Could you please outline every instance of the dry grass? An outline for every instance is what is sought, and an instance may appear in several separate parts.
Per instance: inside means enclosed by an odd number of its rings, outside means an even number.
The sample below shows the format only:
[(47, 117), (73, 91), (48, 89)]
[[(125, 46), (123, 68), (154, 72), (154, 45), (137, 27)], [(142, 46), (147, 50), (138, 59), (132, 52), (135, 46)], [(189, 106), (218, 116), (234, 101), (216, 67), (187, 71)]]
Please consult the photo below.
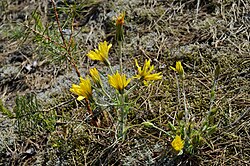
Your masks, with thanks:
[[(30, 14), (37, 8), (38, 13), (43, 17), (42, 22), (50, 25), (51, 33), (56, 41), (60, 42), (52, 10), (50, 10), (51, 4), (44, 0), (12, 2), (8, 0), (1, 0), (0, 5), (0, 18), (1, 23), (0, 34), (0, 83), (1, 99), (5, 107), (15, 113), (15, 99), (17, 95), (32, 93), (36, 95), (42, 106), (38, 115), (43, 116), (48, 121), (44, 124), (40, 118), (41, 128), (32, 134), (19, 134), (13, 119), (9, 120), (6, 116), (0, 115), (1, 126), (0, 143), (1, 147), (0, 158), (0, 163), (4, 165), (102, 165), (250, 165), (250, 145), (249, 140), (250, 122), (250, 98), (249, 94), (250, 76), (249, 35), (250, 11), (250, 4), (247, 0), (209, 1), (200, 3), (197, 11), (197, 1), (158, 1), (154, 0), (148, 1), (89, 1), (77, 6), (75, 23), (75, 42), (78, 49), (72, 51), (80, 72), (84, 76), (88, 68), (97, 65), (89, 61), (85, 56), (88, 51), (96, 47), (99, 42), (105, 39), (112, 43), (116, 49), (114, 38), (115, 31), (112, 18), (121, 11), (126, 11), (125, 40), (123, 49), (124, 57), (124, 65), (131, 76), (134, 72), (134, 58), (138, 58), (141, 64), (146, 59), (150, 58), (158, 71), (162, 72), (164, 76), (163, 80), (137, 90), (131, 95), (131, 99), (139, 98), (132, 107), (128, 117), (129, 126), (133, 126), (128, 130), (127, 139), (122, 143), (115, 140), (115, 116), (113, 110), (104, 110), (97, 107), (94, 111), (102, 122), (100, 127), (95, 127), (90, 124), (91, 118), (84, 107), (84, 103), (76, 102), (73, 97), (68, 91), (72, 83), (76, 82), (78, 77), (67, 61), (60, 58), (62, 51), (57, 46), (51, 51), (50, 46), (33, 40), (34, 34), (23, 25), (34, 25)], [(221, 69), (218, 81), (214, 106), (217, 111), (214, 121), (218, 126), (216, 132), (208, 137), (195, 153), (176, 156), (170, 145), (172, 139), (158, 130), (142, 127), (141, 123), (148, 120), (164, 130), (169, 131), (169, 121), (177, 126), (176, 115), (185, 108), (178, 103), (177, 88), (174, 72), (170, 70), (168, 66), (174, 66), (177, 60), (182, 61), (185, 72), (185, 88), (188, 108), (194, 128), (199, 128), (205, 115), (209, 109), (210, 101), (210, 94), (216, 65), (220, 63)], [(113, 48), (110, 55), (112, 64), (118, 64), (119, 60)], [(63, 11), (58, 13), (62, 23), (67, 20)], [(32, 71), (27, 69), (27, 65), (34, 67)], [(35, 61), (39, 63), (36, 67), (32, 65)], [(38, 118), (34, 114), (31, 118)]]

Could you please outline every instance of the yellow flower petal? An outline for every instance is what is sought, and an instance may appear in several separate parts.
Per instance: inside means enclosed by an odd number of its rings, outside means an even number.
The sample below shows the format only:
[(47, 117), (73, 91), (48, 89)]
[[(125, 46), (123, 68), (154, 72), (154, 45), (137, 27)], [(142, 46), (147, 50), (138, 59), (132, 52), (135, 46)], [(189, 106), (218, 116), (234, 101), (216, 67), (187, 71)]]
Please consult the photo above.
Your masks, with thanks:
[(183, 79), (184, 77), (184, 70), (182, 65), (180, 61), (177, 61), (176, 63), (176, 67), (175, 68), (171, 66), (169, 67), (178, 73)]
[(104, 42), (100, 42), (98, 46), (98, 49), (94, 49), (94, 52), (93, 50), (89, 51), (90, 52), (86, 55), (92, 60), (96, 60), (101, 61), (105, 63), (107, 65), (109, 64), (108, 57), (109, 50), (112, 46), (112, 44), (107, 45), (109, 44), (105, 41)]
[(177, 72), (177, 71), (174, 67), (170, 66), (171, 69)]
[(78, 96), (77, 100), (80, 101), (84, 99), (85, 97), (82, 96)]
[[(140, 79), (145, 81), (149, 81), (162, 79), (162, 77), (161, 72), (153, 74), (150, 73), (154, 70), (154, 65), (150, 66), (150, 60), (145, 60), (145, 61), (144, 65), (142, 69), (141, 68), (138, 64), (137, 60), (135, 60), (136, 67), (138, 68), (138, 73), (134, 78)], [(145, 85), (145, 82), (144, 83)]]
[(104, 61), (103, 57), (101, 56), (98, 50), (95, 50), (95, 52), (91, 50), (87, 55), (91, 60), (95, 60)]
[(78, 95), (78, 96), (77, 100), (81, 100), (85, 98), (90, 99), (92, 99), (92, 92), (91, 83), (89, 78), (83, 79), (81, 76), (80, 79), (80, 83), (79, 85), (73, 84), (72, 83), (72, 87), (70, 89), (71, 92), (77, 95)]
[(99, 87), (101, 87), (101, 80), (98, 70), (96, 68), (92, 68), (91, 70), (90, 68), (90, 75), (95, 84)]
[(148, 81), (155, 80), (163, 79), (162, 78), (161, 72), (158, 73), (147, 75), (143, 78)]

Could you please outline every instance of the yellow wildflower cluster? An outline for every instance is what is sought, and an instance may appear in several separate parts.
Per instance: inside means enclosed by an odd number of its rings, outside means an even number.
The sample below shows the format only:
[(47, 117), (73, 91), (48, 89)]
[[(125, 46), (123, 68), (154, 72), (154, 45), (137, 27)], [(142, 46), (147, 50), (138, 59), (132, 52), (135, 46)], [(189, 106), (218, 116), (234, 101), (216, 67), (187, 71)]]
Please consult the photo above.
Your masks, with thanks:
[[(105, 89), (99, 73), (97, 69), (95, 68), (90, 69), (89, 74), (85, 79), (80, 76), (80, 81), (79, 85), (73, 83), (70, 91), (75, 94), (78, 95), (77, 100), (82, 101), (80, 100), (86, 99), (92, 102), (95, 102), (95, 105), (106, 106), (94, 100), (92, 92), (92, 87), (99, 94), (107, 96), (110, 100), (108, 102), (107, 107), (110, 101), (115, 103), (118, 108), (117, 116), (121, 116), (118, 118), (119, 124), (119, 130), (118, 134), (124, 138), (126, 131), (126, 126), (127, 114), (130, 107), (126, 105), (127, 103), (128, 93), (124, 93), (125, 89), (131, 81), (132, 79), (136, 79), (139, 81), (144, 83), (144, 85), (148, 85), (148, 81), (160, 80), (163, 76), (161, 72), (155, 73), (153, 72), (154, 68), (154, 65), (151, 65), (150, 59), (146, 60), (145, 61), (143, 66), (139, 66), (138, 62), (135, 58), (135, 66), (137, 67), (137, 71), (134, 77), (128, 79), (124, 73), (123, 75), (122, 60), (122, 48), (124, 36), (123, 29), (125, 14), (124, 12), (117, 17), (116, 22), (116, 39), (119, 45), (119, 52), (120, 68), (119, 72), (114, 73), (111, 65), (108, 58), (109, 56), (109, 51), (112, 45), (106, 41), (98, 43), (98, 49), (90, 50), (87, 55), (91, 60), (95, 60), (103, 62), (107, 66), (108, 66), (112, 74), (107, 76), (108, 84), (116, 90), (116, 94), (114, 98), (108, 93), (107, 93)], [(176, 135), (174, 139), (171, 143), (174, 150), (182, 152), (182, 150), (184, 147), (184, 142), (179, 135)], [(179, 74), (184, 79), (184, 70), (180, 61), (177, 61), (175, 68), (171, 66), (171, 68)], [(163, 131), (152, 123), (148, 121), (141, 123), (147, 127), (153, 127)], [(126, 92), (129, 92), (140, 84), (136, 84)], [(164, 133), (168, 134), (167, 132)]]
[[(148, 81), (163, 79), (162, 78), (161, 72), (152, 74), (153, 69), (154, 71), (154, 66), (150, 64), (150, 60), (146, 60), (143, 67), (139, 67), (137, 60), (135, 60), (135, 63), (138, 70), (136, 75), (133, 78), (136, 78), (144, 82), (145, 85), (148, 85)], [(77, 100), (81, 100), (85, 98), (93, 100), (92, 96), (92, 92), (91, 83), (89, 77), (85, 78), (87, 79), (80, 78), (80, 83), (79, 85), (73, 84), (71, 89), (69, 90), (79, 96), (78, 97)], [(98, 49), (92, 50), (87, 54), (88, 57), (93, 60), (97, 60), (103, 62), (110, 67), (110, 63), (108, 59), (108, 56), (109, 50), (112, 46), (112, 44), (108, 44), (105, 40), (104, 42), (100, 42), (98, 46)], [(122, 74), (118, 72), (116, 72), (116, 73), (112, 75), (108, 75), (108, 83), (113, 87), (118, 90), (120, 94), (123, 94), (125, 89), (130, 82), (131, 82), (132, 78), (131, 78), (127, 79), (125, 74)], [(102, 88), (102, 82), (98, 71), (96, 68), (92, 68), (91, 70), (90, 68), (90, 75), (93, 82), (98, 88)], [(120, 15), (119, 18), (122, 24), (122, 20), (124, 19), (124, 15)]]

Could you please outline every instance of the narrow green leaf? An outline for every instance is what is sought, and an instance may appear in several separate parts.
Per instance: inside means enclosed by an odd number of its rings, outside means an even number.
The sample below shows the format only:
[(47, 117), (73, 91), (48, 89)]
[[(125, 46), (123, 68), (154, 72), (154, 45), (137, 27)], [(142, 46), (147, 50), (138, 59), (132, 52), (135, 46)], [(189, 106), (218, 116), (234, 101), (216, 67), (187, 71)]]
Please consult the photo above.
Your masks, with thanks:
[(219, 62), (217, 66), (216, 66), (214, 78), (216, 79), (214, 80), (217, 80), (219, 76), (220, 72), (220, 67)]
[(2, 112), (2, 113), (10, 118), (13, 118), (14, 116), (14, 115), (11, 111), (4, 107), (2, 102), (0, 99), (0, 112)]
[(177, 130), (175, 126), (170, 122), (168, 122), (169, 127), (172, 131), (176, 131)]
[(216, 130), (217, 129), (217, 125), (215, 125), (213, 126), (208, 128), (207, 131), (208, 136), (209, 135), (213, 134)]

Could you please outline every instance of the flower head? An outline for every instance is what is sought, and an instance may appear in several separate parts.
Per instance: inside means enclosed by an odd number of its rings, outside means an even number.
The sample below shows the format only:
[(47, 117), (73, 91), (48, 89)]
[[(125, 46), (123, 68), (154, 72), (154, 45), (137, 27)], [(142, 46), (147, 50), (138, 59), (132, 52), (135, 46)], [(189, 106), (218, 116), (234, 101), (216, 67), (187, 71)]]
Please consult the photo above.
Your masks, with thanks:
[(107, 45), (109, 44), (105, 41), (104, 42), (100, 42), (98, 46), (98, 49), (96, 49), (93, 51), (91, 50), (87, 55), (90, 59), (94, 60), (98, 60), (103, 62), (107, 65), (109, 65), (108, 56), (109, 50), (112, 46), (112, 44)]
[(80, 83), (79, 85), (73, 84), (72, 83), (72, 88), (69, 90), (73, 93), (77, 95), (78, 95), (78, 96), (77, 100), (79, 101), (84, 99), (85, 98), (91, 100), (92, 100), (92, 92), (91, 83), (89, 78), (83, 79), (81, 76), (80, 78)]
[(123, 41), (124, 39), (124, 33), (123, 29), (125, 14), (125, 12), (122, 13), (117, 17), (116, 22), (116, 37), (117, 41)]
[(184, 142), (179, 135), (176, 135), (175, 139), (173, 140), (171, 144), (173, 148), (177, 151), (181, 151), (182, 150), (184, 146)]
[(178, 73), (183, 79), (184, 77), (184, 70), (180, 61), (177, 61), (176, 64), (176, 68), (175, 68), (171, 66), (169, 67)]
[(117, 70), (116, 74), (112, 75), (113, 76), (109, 75), (108, 76), (108, 80), (109, 84), (119, 91), (120, 94), (122, 94), (124, 89), (129, 83), (132, 80), (130, 79), (126, 79), (126, 75), (124, 74), (117, 73), (119, 72)]
[(123, 25), (124, 24), (125, 12), (123, 12), (117, 17), (116, 22), (116, 26), (119, 25)]
[(145, 83), (147, 86), (147, 81), (156, 80), (162, 79), (162, 77), (161, 72), (153, 74), (150, 73), (152, 72), (154, 68), (153, 64), (151, 67), (150, 64), (150, 60), (145, 60), (145, 62), (143, 68), (141, 68), (138, 64), (137, 60), (135, 60), (135, 63), (138, 69), (138, 74), (134, 77), (140, 79), (144, 81), (144, 85)]
[(101, 87), (101, 80), (98, 70), (96, 68), (92, 68), (91, 70), (90, 68), (90, 75), (93, 81), (97, 86), (97, 87)]

